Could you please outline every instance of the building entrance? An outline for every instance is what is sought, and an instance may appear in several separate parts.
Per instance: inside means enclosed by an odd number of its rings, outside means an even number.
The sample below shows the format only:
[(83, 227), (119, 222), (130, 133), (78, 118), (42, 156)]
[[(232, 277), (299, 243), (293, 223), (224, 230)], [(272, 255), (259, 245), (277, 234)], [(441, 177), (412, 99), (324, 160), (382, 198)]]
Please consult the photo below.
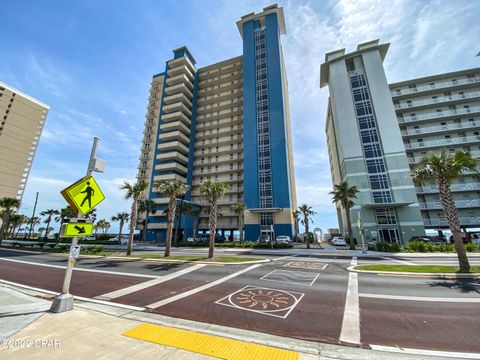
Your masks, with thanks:
[(399, 238), (399, 234), (398, 229), (394, 228), (381, 228), (379, 229), (378, 230), (379, 240), (391, 243), (400, 243)]

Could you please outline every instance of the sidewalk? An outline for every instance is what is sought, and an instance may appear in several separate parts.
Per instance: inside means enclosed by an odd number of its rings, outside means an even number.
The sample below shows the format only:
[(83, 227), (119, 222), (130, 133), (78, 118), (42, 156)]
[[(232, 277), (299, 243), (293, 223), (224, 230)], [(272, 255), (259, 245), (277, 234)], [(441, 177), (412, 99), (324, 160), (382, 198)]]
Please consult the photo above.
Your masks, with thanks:
[(441, 359), (437, 357), (401, 354), (299, 340), (250, 331), (168, 317), (157, 314), (137, 311), (126, 307), (122, 308), (106, 304), (75, 300), (75, 310), (59, 314), (49, 313), (50, 301), (45, 299), (49, 296), (29, 289), (4, 284), (0, 284), (0, 357), (14, 360), (35, 359), (47, 359), (51, 360), (71, 358), (76, 359), (164, 359), (215, 359), (211, 357), (124, 336), (124, 332), (145, 324), (154, 324), (175, 329), (181, 329), (211, 336), (218, 336), (242, 342), (298, 352), (298, 359), (311, 360), (354, 359), (358, 360), (383, 359), (387, 360), (414, 359)]

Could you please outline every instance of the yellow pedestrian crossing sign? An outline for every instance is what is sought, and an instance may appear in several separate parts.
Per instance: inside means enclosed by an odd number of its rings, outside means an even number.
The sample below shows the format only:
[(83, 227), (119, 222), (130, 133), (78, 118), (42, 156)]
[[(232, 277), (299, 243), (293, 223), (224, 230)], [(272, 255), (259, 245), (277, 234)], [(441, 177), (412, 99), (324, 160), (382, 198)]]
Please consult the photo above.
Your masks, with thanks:
[(101, 202), (105, 199), (105, 197), (95, 180), (92, 176), (79, 179), (78, 181), (61, 191), (62, 195), (72, 208), (74, 210), (78, 211), (84, 216), (87, 214)]
[(93, 223), (83, 223), (77, 222), (79, 223), (66, 223), (63, 230), (63, 236), (67, 237), (84, 236), (92, 235), (93, 231)]

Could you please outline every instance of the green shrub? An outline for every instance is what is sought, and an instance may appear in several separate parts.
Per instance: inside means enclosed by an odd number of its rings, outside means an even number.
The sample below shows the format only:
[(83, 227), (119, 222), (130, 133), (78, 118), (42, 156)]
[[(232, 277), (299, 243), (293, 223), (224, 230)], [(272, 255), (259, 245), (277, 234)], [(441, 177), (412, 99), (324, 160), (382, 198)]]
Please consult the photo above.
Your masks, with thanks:
[(40, 242), (35, 244), (40, 247), (41, 250), (43, 250), (43, 249), (46, 244), (45, 242)]
[(57, 243), (48, 243), (47, 245), (51, 250), (52, 248), (52, 250), (56, 247)]
[(390, 243), (383, 241), (378, 241), (376, 244), (376, 250), (382, 252), (400, 252), (401, 249), (399, 244), (397, 243)]
[(98, 245), (96, 246), (82, 247), (80, 250), (80, 254), (85, 255), (95, 255), (100, 253), (103, 252), (103, 246)]
[(62, 244), (58, 246), (58, 251), (62, 253), (66, 253), (69, 252), (70, 246), (71, 245)]

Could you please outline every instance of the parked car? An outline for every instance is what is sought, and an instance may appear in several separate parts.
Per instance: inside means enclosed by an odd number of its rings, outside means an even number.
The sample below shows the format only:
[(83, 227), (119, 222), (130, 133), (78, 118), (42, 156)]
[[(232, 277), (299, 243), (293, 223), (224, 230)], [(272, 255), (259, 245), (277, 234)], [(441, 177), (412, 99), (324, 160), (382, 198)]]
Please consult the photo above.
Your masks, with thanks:
[(345, 239), (335, 236), (337, 237), (333, 237), (331, 241), (332, 245), (337, 246), (346, 246), (347, 244), (345, 240)]
[[(209, 239), (210, 235), (208, 234), (197, 234), (195, 238), (195, 242), (198, 243), (202, 243), (207, 244), (209, 243)], [(188, 239), (187, 240), (188, 242)], [(193, 239), (192, 240), (193, 242)]]
[(260, 234), (260, 235), (257, 239), (257, 243), (271, 243), (271, 239), (270, 235), (266, 234)]
[(432, 241), (432, 239), (426, 236), (414, 236), (409, 239), (409, 242), (420, 241), (420, 242), (431, 243)]
[(278, 244), (288, 244), (288, 245), (292, 243), (292, 241), (290, 237), (286, 235), (279, 235), (278, 237), (277, 235), (275, 242)]
[(218, 234), (216, 234), (215, 237), (215, 242), (222, 243), (224, 243), (226, 240), (225, 236)]
[(90, 235), (92, 236), (86, 236), (80, 239), (80, 240), (85, 241), (95, 241), (96, 239), (95, 235)]
[[(463, 241), (463, 243), (467, 243), (471, 241), (472, 240), (466, 233), (462, 232), (460, 233)], [(453, 236), (452, 234), (449, 239), (450, 244), (451, 243), (454, 243)]]

